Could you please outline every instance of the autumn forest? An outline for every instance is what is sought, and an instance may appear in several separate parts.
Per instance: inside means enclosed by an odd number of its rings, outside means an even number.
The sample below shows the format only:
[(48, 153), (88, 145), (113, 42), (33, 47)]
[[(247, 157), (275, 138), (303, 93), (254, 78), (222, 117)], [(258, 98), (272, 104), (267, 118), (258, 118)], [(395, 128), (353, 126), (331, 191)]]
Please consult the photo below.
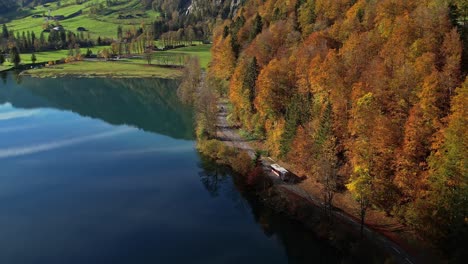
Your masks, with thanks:
[(215, 30), (213, 38), (213, 61), (209, 70), (209, 78), (224, 80), (229, 88), (227, 94), (233, 106), (230, 120), (238, 124), (253, 136), (263, 141), (269, 155), (286, 161), (294, 166), (299, 173), (322, 180), (326, 176), (326, 187), (333, 191), (349, 190), (360, 205), (362, 214), (370, 207), (383, 211), (417, 231), (422, 238), (439, 246), (452, 255), (462, 254), (460, 243), (466, 243), (468, 218), (468, 87), (466, 59), (468, 7), (466, 1), (424, 0), (419, 1), (405, 0), (248, 0), (232, 19), (221, 23)]

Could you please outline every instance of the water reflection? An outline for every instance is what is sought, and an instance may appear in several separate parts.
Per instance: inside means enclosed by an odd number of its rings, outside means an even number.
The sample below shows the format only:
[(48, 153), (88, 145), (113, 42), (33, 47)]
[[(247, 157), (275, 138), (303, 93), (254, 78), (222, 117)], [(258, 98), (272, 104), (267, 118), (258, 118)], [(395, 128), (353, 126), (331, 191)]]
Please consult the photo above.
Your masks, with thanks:
[(181, 139), (193, 139), (193, 121), (191, 109), (181, 104), (176, 95), (177, 81), (164, 79), (86, 79), (72, 78), (50, 79), (37, 79), (3, 72), (1, 76), (4, 84), (0, 89), (0, 105), (9, 102), (15, 107), (27, 109), (34, 108), (53, 108), (72, 111), (83, 116), (97, 118), (114, 125), (128, 125), (137, 127), (143, 130)]
[(211, 196), (215, 197), (219, 196), (219, 189), (223, 184), (225, 182), (229, 180), (229, 169), (223, 166), (219, 166), (207, 157), (201, 155), (199, 166), (204, 169), (199, 172), (200, 179), (203, 185)]
[[(181, 105), (177, 100), (174, 81), (158, 80), (48, 79), (32, 79), (26, 76), (19, 85), (12, 74), (6, 74), (6, 85), (0, 85), (0, 210), (0, 263), (270, 263), (361, 263), (384, 262), (373, 247), (360, 243), (339, 226), (323, 231), (319, 211), (307, 212), (317, 216), (311, 227), (307, 228), (272, 210), (244, 188), (243, 178), (197, 154), (192, 139), (193, 128), (191, 110)], [(362, 248), (372, 253), (362, 254)], [(371, 256), (370, 261), (362, 256)]]
[(208, 192), (215, 198), (222, 196), (228, 197), (236, 204), (236, 208), (242, 211), (249, 210), (258, 225), (266, 236), (278, 239), (281, 243), (286, 253), (289, 263), (383, 263), (390, 257), (380, 248), (366, 240), (361, 240), (358, 234), (348, 226), (335, 220), (330, 220), (322, 210), (317, 208), (308, 208), (304, 214), (308, 214), (313, 223), (310, 227), (305, 227), (303, 223), (293, 220), (289, 217), (272, 209), (257, 196), (248, 191), (242, 176), (234, 174), (229, 168), (217, 164), (208, 158), (202, 155), (199, 165), (203, 170), (199, 173), (201, 182)]
[(1, 78), (4, 85), (6, 85), (7, 81), (7, 72), (5, 71), (1, 72), (0, 73), (0, 78)]

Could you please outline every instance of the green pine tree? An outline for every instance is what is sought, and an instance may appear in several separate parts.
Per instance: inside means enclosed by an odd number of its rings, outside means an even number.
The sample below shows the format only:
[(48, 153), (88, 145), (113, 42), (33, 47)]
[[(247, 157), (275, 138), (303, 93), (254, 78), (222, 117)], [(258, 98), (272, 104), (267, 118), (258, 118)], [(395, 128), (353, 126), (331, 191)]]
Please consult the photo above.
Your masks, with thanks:
[(14, 64), (15, 68), (16, 66), (17, 68), (21, 61), (20, 54), (17, 47), (12, 47), (10, 51), (10, 61)]

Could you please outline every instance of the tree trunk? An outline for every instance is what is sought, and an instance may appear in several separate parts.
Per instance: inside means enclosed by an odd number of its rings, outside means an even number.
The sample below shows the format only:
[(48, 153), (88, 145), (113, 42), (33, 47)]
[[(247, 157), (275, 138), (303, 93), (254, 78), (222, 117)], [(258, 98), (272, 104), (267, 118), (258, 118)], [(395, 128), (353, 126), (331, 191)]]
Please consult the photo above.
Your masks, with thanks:
[(360, 228), (361, 240), (364, 236), (364, 232), (365, 218), (366, 210), (363, 206), (361, 209), (361, 226)]

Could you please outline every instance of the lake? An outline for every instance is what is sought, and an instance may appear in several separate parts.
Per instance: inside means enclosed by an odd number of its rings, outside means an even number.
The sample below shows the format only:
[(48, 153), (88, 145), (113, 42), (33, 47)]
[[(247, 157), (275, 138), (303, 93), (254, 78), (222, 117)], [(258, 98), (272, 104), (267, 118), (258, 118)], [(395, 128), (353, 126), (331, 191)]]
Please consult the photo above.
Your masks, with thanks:
[(179, 102), (176, 95), (177, 82), (172, 80), (150, 79), (82, 79), (78, 78), (38, 79), (3, 73), (0, 83), (0, 263), (279, 263), (358, 263), (375, 261), (375, 256), (369, 259), (349, 255), (354, 245), (339, 245), (306, 229), (299, 224), (271, 210), (243, 192), (239, 177), (201, 156), (195, 149), (192, 110)]

